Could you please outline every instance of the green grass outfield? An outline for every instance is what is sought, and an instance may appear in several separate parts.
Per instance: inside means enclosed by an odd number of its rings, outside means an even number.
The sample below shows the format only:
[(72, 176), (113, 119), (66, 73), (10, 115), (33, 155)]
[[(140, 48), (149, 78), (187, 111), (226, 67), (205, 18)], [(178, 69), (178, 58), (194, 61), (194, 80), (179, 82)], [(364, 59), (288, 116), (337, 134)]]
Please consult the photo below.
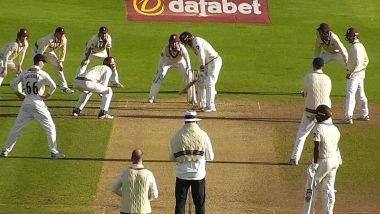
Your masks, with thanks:
[[(269, 8), (272, 25), (184, 23), (159, 23), (127, 22), (124, 1), (74, 0), (59, 1), (55, 0), (0, 0), (0, 47), (4, 48), (8, 41), (14, 39), (19, 28), (26, 27), (30, 32), (30, 45), (23, 68), (27, 68), (31, 63), (34, 42), (46, 34), (51, 33), (59, 26), (64, 26), (68, 40), (68, 49), (65, 65), (65, 75), (70, 85), (74, 77), (87, 41), (103, 25), (108, 26), (113, 40), (112, 52), (117, 61), (120, 78), (127, 87), (123, 89), (115, 89), (113, 102), (122, 102), (132, 98), (147, 99), (150, 84), (157, 66), (161, 49), (165, 45), (170, 34), (188, 31), (207, 39), (223, 57), (223, 66), (217, 86), (219, 97), (234, 99), (263, 99), (284, 100), (287, 105), (296, 96), (262, 96), (261, 94), (297, 93), (302, 87), (302, 80), (312, 61), (316, 27), (322, 22), (327, 22), (348, 48), (348, 44), (343, 36), (348, 27), (353, 26), (359, 29), (360, 39), (366, 47), (370, 61), (365, 82), (367, 95), (371, 104), (380, 102), (379, 91), (380, 71), (380, 24), (380, 6), (377, 0), (366, 0), (359, 4), (353, 0), (337, 1), (269, 0)], [(45, 134), (35, 121), (25, 129), (17, 145), (10, 155), (15, 158), (0, 159), (0, 213), (52, 213), (50, 206), (74, 207), (77, 213), (84, 213), (88, 206), (92, 205), (101, 168), (103, 162), (97, 160), (104, 156), (113, 121), (85, 120), (71, 120), (64, 116), (70, 114), (79, 94), (65, 95), (57, 91), (47, 103), (53, 115), (57, 128), (58, 146), (69, 157), (74, 157), (82, 160), (53, 161), (44, 158), (49, 156)], [(363, 127), (364, 133), (352, 127), (341, 128), (344, 140), (358, 144), (344, 145), (345, 163), (351, 164), (339, 172), (338, 184), (353, 187), (354, 193), (361, 194), (370, 190), (372, 195), (379, 197), (380, 157), (375, 152), (380, 150), (378, 136), (379, 127)], [(0, 146), (4, 143), (16, 117), (20, 103), (12, 93), (8, 86), (1, 86), (0, 91)], [(334, 62), (327, 65), (325, 70), (333, 81), (333, 101), (343, 102), (345, 93), (345, 73), (340, 64)], [(182, 86), (178, 72), (170, 72), (161, 87), (162, 91), (178, 91)], [(276, 150), (279, 158), (287, 158), (289, 149), (276, 141)], [(159, 98), (175, 97), (177, 93), (162, 93)], [(14, 77), (10, 71), (4, 83), (9, 83)], [(45, 68), (56, 80), (51, 68), (48, 64)], [(287, 132), (279, 126), (279, 138)], [(195, 68), (197, 62), (190, 51)], [(66, 213), (74, 213), (71, 209)]]

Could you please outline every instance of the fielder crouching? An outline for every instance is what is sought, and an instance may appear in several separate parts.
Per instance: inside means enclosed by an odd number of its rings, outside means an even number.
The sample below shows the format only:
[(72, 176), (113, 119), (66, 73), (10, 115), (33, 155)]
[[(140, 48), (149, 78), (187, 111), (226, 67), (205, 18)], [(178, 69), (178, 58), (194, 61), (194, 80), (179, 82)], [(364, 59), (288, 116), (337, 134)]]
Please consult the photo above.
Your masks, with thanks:
[[(153, 79), (149, 94), (148, 103), (152, 103), (155, 102), (162, 83), (164, 79), (167, 74), (171, 69), (175, 68), (179, 70), (182, 76), (185, 83), (188, 84), (193, 81), (193, 70), (191, 69), (191, 65), (189, 55), (187, 50), (180, 42), (179, 36), (177, 34), (173, 34), (169, 36), (168, 44), (164, 46), (161, 52), (159, 63), (157, 70)], [(195, 90), (195, 86), (191, 86), (187, 91), (187, 103), (197, 103)]]
[(87, 70), (83, 72), (78, 70), (77, 76), (74, 81), (74, 88), (75, 88), (82, 92), (77, 103), (72, 112), (73, 116), (80, 116), (83, 109), (89, 99), (93, 93), (99, 94), (102, 98), (100, 110), (98, 117), (100, 119), (113, 119), (114, 117), (108, 114), (108, 111), (111, 100), (113, 94), (112, 89), (108, 87), (108, 83), (112, 74), (112, 68), (115, 67), (115, 59), (112, 57), (106, 57), (103, 62), (103, 65), (99, 65)]
[(332, 115), (331, 109), (325, 105), (319, 105), (316, 110), (316, 115), (317, 125), (313, 128), (314, 152), (314, 161), (308, 168), (307, 172), (308, 176), (305, 188), (305, 200), (302, 214), (314, 213), (315, 200), (317, 197), (316, 191), (322, 182), (322, 213), (327, 214), (332, 214), (335, 201), (335, 191), (334, 187), (337, 170), (341, 161), (341, 157), (339, 151), (338, 144), (340, 137), (340, 133), (337, 127), (333, 125), (331, 117)]

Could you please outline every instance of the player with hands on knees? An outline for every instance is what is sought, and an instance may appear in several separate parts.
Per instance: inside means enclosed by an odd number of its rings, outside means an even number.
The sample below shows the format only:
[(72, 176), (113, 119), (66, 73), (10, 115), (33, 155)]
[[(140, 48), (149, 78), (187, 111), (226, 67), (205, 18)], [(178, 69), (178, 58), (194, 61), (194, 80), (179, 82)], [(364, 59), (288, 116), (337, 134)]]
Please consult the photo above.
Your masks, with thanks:
[[(91, 38), (87, 43), (84, 55), (83, 55), (80, 67), (78, 69), (80, 73), (85, 72), (91, 60), (95, 59), (104, 61), (105, 58), (113, 56), (111, 55), (112, 41), (112, 37), (110, 36), (108, 28), (105, 26), (101, 26), (99, 29), (98, 33), (92, 36)], [(124, 86), (120, 83), (119, 78), (118, 72), (116, 66), (112, 68), (112, 74), (110, 80), (113, 84), (113, 86), (119, 88), (123, 88)]]
[[(8, 72), (8, 68), (9, 68), (14, 72), (16, 76), (20, 74), (22, 71), (22, 66), (28, 46), (28, 42), (29, 34), (28, 30), (24, 28), (21, 28), (17, 34), (16, 39), (9, 42), (7, 46), (3, 49), (0, 52), (0, 86), (1, 86), (4, 79), (7, 76)], [(21, 83), (20, 85), (20, 91), (21, 89)]]
[(112, 74), (112, 70), (116, 65), (115, 59), (112, 57), (106, 57), (103, 62), (103, 65), (98, 65), (83, 72), (78, 70), (77, 76), (74, 81), (74, 88), (75, 88), (82, 92), (72, 112), (73, 116), (80, 116), (81, 112), (92, 95), (94, 93), (101, 95), (102, 99), (100, 109), (98, 116), (99, 119), (113, 119), (114, 117), (108, 114), (110, 104), (113, 94), (111, 87), (108, 87), (108, 83)]
[(319, 105), (316, 109), (316, 113), (315, 118), (317, 123), (313, 130), (313, 139), (314, 143), (313, 162), (307, 169), (307, 179), (305, 187), (305, 199), (302, 214), (306, 214), (315, 213), (314, 207), (317, 196), (317, 192), (320, 185), (322, 189), (322, 213), (332, 214), (335, 201), (335, 189), (334, 187), (337, 170), (341, 162), (341, 158), (338, 143), (340, 139), (340, 133), (337, 127), (333, 123), (331, 118), (332, 112), (330, 108), (326, 105)]
[[(65, 155), (59, 152), (57, 148), (56, 137), (56, 128), (49, 111), (44, 102), (56, 89), (56, 85), (49, 75), (44, 71), (42, 70), (46, 62), (45, 57), (41, 54), (36, 54), (34, 57), (34, 66), (23, 72), (11, 83), (11, 87), (16, 94), (23, 102), (18, 115), (16, 121), (0, 154), (3, 157), (7, 157), (14, 147), (17, 139), (24, 127), (33, 119), (37, 120), (45, 131), (47, 136), (48, 144), (52, 159), (58, 159), (65, 158)], [(20, 91), (17, 86), (22, 81), (24, 92)], [(45, 86), (46, 82), (49, 86), (49, 89), (45, 95)]]
[(72, 94), (74, 91), (68, 87), (66, 79), (64, 75), (64, 63), (66, 55), (67, 45), (67, 37), (66, 39), (64, 28), (60, 27), (57, 27), (54, 33), (46, 35), (46, 36), (40, 39), (35, 43), (34, 52), (36, 54), (43, 54), (46, 59), (53, 67), (55, 69), (58, 80), (58, 82), (61, 87), (61, 92), (68, 94)]
[(332, 60), (338, 61), (339, 62), (345, 67), (347, 66), (348, 56), (347, 51), (345, 47), (337, 35), (330, 30), (330, 26), (326, 23), (321, 23), (319, 27), (315, 30), (317, 30), (316, 35), (316, 39), (314, 51), (314, 58), (319, 57), (320, 57), (324, 60), (325, 64)]
[[(187, 49), (180, 43), (179, 35), (175, 34), (171, 34), (169, 38), (168, 44), (164, 46), (161, 52), (159, 64), (152, 83), (150, 90), (148, 101), (149, 103), (153, 103), (155, 101), (161, 85), (168, 71), (176, 67), (180, 72), (182, 76), (185, 83), (188, 84), (193, 81), (193, 72), (191, 68), (190, 60)], [(197, 103), (195, 91), (195, 87), (191, 86), (187, 91), (187, 103)]]

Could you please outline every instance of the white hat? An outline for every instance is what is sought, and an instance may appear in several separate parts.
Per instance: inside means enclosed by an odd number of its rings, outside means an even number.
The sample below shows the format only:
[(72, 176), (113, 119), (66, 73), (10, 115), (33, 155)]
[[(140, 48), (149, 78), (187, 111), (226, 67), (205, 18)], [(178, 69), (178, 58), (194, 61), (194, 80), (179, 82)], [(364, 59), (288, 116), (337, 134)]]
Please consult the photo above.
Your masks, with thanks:
[(197, 117), (197, 113), (194, 111), (187, 111), (184, 116), (184, 121), (187, 122), (194, 122), (202, 120), (198, 118)]

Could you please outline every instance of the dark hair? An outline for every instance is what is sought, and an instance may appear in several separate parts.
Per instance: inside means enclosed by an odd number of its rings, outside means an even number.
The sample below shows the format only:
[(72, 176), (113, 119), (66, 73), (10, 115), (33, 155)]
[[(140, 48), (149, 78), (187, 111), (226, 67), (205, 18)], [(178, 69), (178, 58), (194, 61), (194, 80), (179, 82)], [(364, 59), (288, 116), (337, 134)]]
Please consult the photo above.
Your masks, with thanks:
[(312, 63), (314, 68), (319, 69), (323, 67), (324, 65), (324, 60), (322, 58), (318, 57), (316, 59), (315, 57)]

